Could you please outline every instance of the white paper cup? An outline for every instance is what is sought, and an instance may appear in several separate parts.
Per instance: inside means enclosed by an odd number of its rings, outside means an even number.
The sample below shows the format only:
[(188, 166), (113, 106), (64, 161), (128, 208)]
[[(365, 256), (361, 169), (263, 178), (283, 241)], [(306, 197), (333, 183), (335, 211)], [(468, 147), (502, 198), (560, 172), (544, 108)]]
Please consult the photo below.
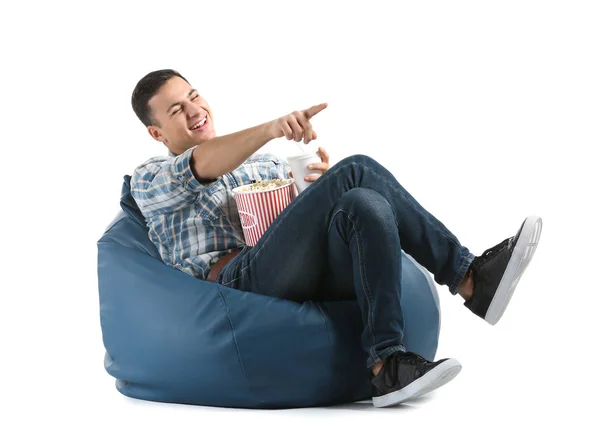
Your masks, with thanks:
[(250, 246), (255, 246), (260, 238), (275, 219), (292, 200), (297, 196), (293, 184), (293, 179), (278, 188), (262, 191), (260, 190), (247, 192), (249, 185), (245, 185), (237, 187), (232, 190), (238, 209), (246, 244)]
[(312, 152), (294, 156), (287, 157), (287, 160), (290, 165), (294, 180), (299, 194), (314, 182), (308, 182), (304, 180), (305, 176), (313, 174), (322, 174), (322, 172), (318, 170), (311, 170), (307, 168), (307, 165), (313, 163), (322, 163), (321, 157), (315, 152)]

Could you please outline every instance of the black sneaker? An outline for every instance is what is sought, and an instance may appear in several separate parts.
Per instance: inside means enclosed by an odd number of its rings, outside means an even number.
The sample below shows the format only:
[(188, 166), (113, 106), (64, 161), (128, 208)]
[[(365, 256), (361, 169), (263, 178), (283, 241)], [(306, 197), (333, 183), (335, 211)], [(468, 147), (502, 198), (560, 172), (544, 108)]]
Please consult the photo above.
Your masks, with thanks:
[(520, 279), (532, 258), (540, 238), (542, 227), (542, 218), (535, 216), (530, 216), (525, 219), (516, 235), (505, 240), (501, 243), (487, 250), (480, 256), (474, 259), (470, 267), (473, 273), (474, 288), (472, 297), (464, 303), (471, 311), (492, 325), (496, 324), (502, 316)]
[(375, 376), (371, 373), (373, 403), (374, 407), (385, 407), (395, 405), (405, 401), (410, 398), (424, 394), (440, 387), (452, 380), (460, 371), (462, 367), (456, 359), (443, 359), (436, 362), (430, 362), (417, 354), (409, 352), (396, 352), (387, 357), (379, 373)]

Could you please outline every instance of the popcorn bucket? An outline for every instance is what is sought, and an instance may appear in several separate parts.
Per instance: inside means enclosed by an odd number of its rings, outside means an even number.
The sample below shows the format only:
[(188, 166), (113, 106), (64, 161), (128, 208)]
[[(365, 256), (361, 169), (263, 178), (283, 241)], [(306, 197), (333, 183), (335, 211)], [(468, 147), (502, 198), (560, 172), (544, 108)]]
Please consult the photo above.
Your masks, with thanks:
[[(254, 184), (241, 186), (232, 190), (238, 209), (246, 244), (250, 246), (255, 246), (260, 238), (275, 219), (283, 210), (297, 195), (293, 179), (276, 179), (272, 180), (265, 180)], [(259, 189), (262, 187), (266, 189)]]

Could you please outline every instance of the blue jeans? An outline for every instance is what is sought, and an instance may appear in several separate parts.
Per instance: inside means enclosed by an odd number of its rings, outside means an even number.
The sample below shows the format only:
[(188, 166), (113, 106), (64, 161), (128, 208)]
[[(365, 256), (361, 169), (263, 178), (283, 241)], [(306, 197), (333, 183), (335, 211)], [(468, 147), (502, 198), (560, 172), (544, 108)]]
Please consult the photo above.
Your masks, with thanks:
[(363, 348), (368, 355), (367, 368), (398, 350), (404, 351), (403, 338), (403, 317), (400, 300), (402, 294), (401, 267), (401, 248), (432, 273), (437, 284), (448, 286), (451, 293), (455, 294), (474, 257), (443, 224), (428, 212), (404, 189), (387, 169), (368, 156), (356, 155), (344, 159), (332, 167), (288, 205), (271, 225), (254, 247), (247, 246), (223, 268), (217, 278), (217, 282), (232, 288), (300, 302), (307, 300), (322, 301), (356, 299), (361, 310), (364, 327), (361, 339)]

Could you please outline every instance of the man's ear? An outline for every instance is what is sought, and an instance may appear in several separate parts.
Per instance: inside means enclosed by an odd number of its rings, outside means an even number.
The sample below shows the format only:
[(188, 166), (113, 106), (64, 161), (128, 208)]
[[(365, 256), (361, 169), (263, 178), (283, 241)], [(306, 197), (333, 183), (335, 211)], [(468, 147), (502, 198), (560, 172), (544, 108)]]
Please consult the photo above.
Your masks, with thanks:
[(152, 138), (156, 140), (164, 143), (166, 140), (162, 132), (159, 127), (152, 125), (147, 127), (148, 132), (151, 136)]

